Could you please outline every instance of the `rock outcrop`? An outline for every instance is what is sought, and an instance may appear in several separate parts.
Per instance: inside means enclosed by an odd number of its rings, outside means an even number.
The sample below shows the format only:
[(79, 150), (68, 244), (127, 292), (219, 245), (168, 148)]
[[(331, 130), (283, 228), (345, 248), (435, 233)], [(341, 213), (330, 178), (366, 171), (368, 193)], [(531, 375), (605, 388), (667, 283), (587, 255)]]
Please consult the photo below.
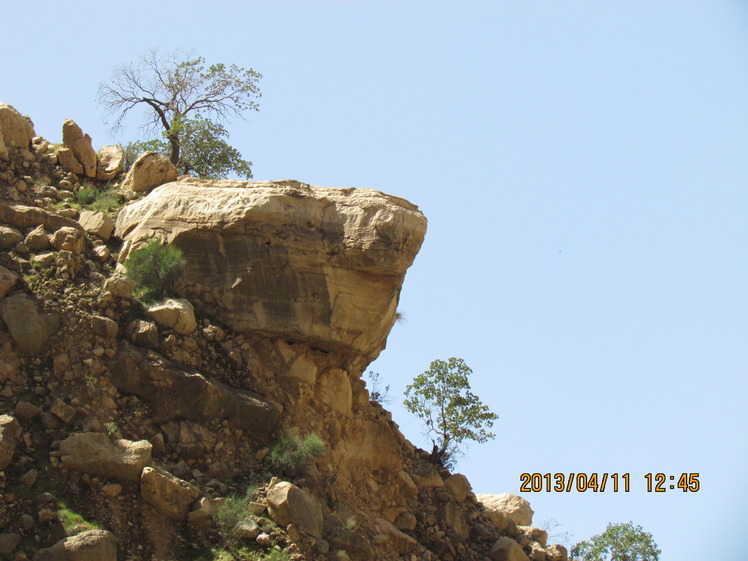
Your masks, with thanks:
[(4, 103), (0, 103), (0, 160), (8, 160), (10, 149), (23, 149), (28, 151), (31, 141), (35, 134), (33, 126), (29, 120), (23, 116), (13, 107)]
[(481, 494), (477, 495), (477, 500), (481, 502), (486, 509), (499, 512), (516, 524), (522, 526), (530, 526), (532, 523), (533, 512), (528, 501), (519, 496), (507, 493), (501, 494)]
[(402, 199), (367, 189), (339, 189), (311, 186), (295, 181), (256, 182), (186, 180), (161, 186), (145, 198), (127, 206), (118, 216), (116, 233), (127, 241), (121, 255), (124, 260), (129, 250), (156, 235), (183, 250), (186, 260), (183, 294), (238, 332), (256, 332), (302, 341), (325, 350), (341, 351), (371, 361), (381, 350), (393, 324), (403, 278), (420, 247), (426, 230), (426, 220), (415, 206)]
[(117, 546), (116, 539), (111, 532), (103, 530), (87, 530), (76, 535), (62, 539), (53, 546), (40, 551), (38, 561), (117, 561)]
[(161, 154), (148, 151), (140, 155), (135, 161), (127, 173), (123, 181), (121, 189), (126, 192), (128, 191), (136, 193), (147, 192), (158, 186), (176, 180), (178, 175), (177, 171), (175, 167), (168, 158)]
[(106, 434), (100, 433), (74, 433), (60, 443), (60, 452), (62, 464), (67, 467), (91, 474), (100, 474), (131, 481), (138, 481), (144, 468), (151, 462), (152, 445), (146, 441), (139, 441), (135, 442), (124, 439), (119, 439), (112, 442)]
[(32, 298), (25, 294), (16, 294), (7, 297), (0, 301), (0, 317), (7, 327), (14, 341), (21, 351), (30, 354), (34, 354), (40, 352), (53, 334), (57, 332), (60, 327), (60, 318), (54, 314), (46, 314), (40, 311), (37, 305)]
[[(97, 155), (92, 146), (92, 141), (90, 136), (83, 133), (80, 127), (71, 119), (66, 119), (63, 124), (62, 130), (63, 142), (63, 148), (69, 150), (78, 166), (70, 166), (75, 169), (68, 170), (78, 174), (84, 173), (87, 177), (92, 178), (96, 177), (97, 163)], [(68, 161), (66, 156), (59, 156), (59, 150), (57, 156)]]

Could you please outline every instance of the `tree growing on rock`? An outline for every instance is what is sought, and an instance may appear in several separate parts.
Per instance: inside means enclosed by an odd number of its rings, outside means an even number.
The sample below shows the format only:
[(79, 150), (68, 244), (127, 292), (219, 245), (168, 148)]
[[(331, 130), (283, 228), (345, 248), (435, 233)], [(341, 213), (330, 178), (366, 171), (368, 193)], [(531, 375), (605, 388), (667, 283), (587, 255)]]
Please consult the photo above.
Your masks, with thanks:
[(424, 421), (433, 444), (432, 461), (445, 465), (454, 463), (454, 456), (463, 442), (472, 440), (481, 444), (496, 435), (487, 431), (499, 416), (489, 410), (471, 390), (468, 378), (473, 372), (462, 359), (453, 357), (447, 361), (433, 360), (429, 369), (418, 376), (406, 387), (404, 404), (407, 410), (417, 415)]
[(206, 67), (204, 58), (191, 53), (183, 54), (177, 50), (166, 56), (154, 48), (140, 58), (137, 64), (124, 64), (116, 68), (109, 83), (101, 83), (99, 87), (99, 101), (107, 112), (117, 116), (113, 128), (118, 129), (127, 115), (137, 108), (145, 108), (143, 128), (150, 131), (160, 130), (163, 138), (143, 142), (149, 147), (168, 154), (171, 162), (185, 173), (194, 173), (201, 177), (225, 177), (232, 172), (251, 179), (251, 162), (242, 159), (241, 154), (227, 143), (228, 133), (221, 123), (234, 118), (241, 118), (246, 110), (260, 110), (255, 100), (261, 96), (258, 83), (262, 76), (253, 70), (218, 63)]
[(575, 559), (582, 561), (658, 561), (661, 552), (654, 540), (651, 533), (645, 532), (641, 526), (634, 526), (632, 522), (626, 523), (609, 523), (605, 531), (601, 534), (593, 536), (590, 540), (577, 543), (571, 550), (571, 556)]

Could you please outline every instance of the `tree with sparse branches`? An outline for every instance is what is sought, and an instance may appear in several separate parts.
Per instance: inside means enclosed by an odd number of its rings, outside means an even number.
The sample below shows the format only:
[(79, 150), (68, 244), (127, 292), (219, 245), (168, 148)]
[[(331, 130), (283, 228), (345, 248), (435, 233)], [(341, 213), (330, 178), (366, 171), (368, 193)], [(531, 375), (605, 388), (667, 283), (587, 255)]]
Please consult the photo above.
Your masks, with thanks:
[(593, 536), (590, 540), (579, 542), (571, 548), (571, 556), (580, 561), (658, 561), (661, 552), (654, 540), (651, 533), (645, 532), (641, 526), (636, 526), (631, 522), (626, 523), (609, 523), (605, 531), (601, 534)]
[[(172, 163), (186, 172), (194, 171), (201, 176), (224, 176), (232, 169), (246, 177), (251, 177), (250, 162), (241, 160), (240, 154), (223, 140), (229, 134), (220, 123), (235, 118), (243, 118), (243, 111), (260, 109), (255, 100), (261, 96), (257, 82), (263, 77), (253, 70), (220, 63), (206, 66), (204, 57), (178, 51), (166, 55), (154, 48), (139, 59), (138, 64), (124, 64), (116, 68), (109, 83), (101, 83), (99, 87), (99, 100), (107, 113), (116, 115), (113, 128), (118, 129), (127, 115), (136, 108), (146, 108), (143, 129), (151, 131), (161, 130), (163, 136), (162, 147), (168, 147), (169, 157)], [(220, 160), (218, 167), (205, 166), (205, 160)], [(200, 162), (200, 151), (208, 153)]]
[(418, 376), (406, 388), (404, 404), (407, 410), (419, 416), (425, 423), (433, 445), (432, 461), (445, 465), (453, 464), (455, 455), (462, 443), (468, 440), (482, 443), (496, 436), (485, 429), (491, 428), (498, 415), (490, 411), (471, 390), (468, 378), (473, 372), (465, 363), (463, 359), (452, 357), (448, 361), (436, 360), (432, 362), (429, 369)]

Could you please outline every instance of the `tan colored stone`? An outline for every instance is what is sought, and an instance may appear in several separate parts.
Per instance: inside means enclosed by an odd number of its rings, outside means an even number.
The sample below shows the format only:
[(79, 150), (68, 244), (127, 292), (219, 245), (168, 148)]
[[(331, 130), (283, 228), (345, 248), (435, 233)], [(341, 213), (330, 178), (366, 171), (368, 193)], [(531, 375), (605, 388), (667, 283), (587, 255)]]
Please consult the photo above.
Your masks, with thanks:
[(72, 148), (61, 146), (57, 149), (56, 153), (59, 164), (64, 170), (79, 175), (84, 175), (84, 169), (81, 163), (76, 158), (72, 149)]
[(15, 418), (9, 415), (0, 415), (0, 471), (4, 470), (10, 463), (15, 452), (17, 442), (22, 434), (21, 426)]
[(159, 334), (155, 323), (143, 320), (134, 320), (127, 328), (128, 338), (135, 344), (144, 347), (154, 349), (158, 348), (159, 344)]
[(489, 559), (492, 561), (529, 561), (521, 546), (515, 541), (507, 537), (501, 537), (493, 546), (488, 555)]
[(175, 181), (178, 175), (177, 170), (167, 157), (155, 152), (144, 152), (135, 161), (130, 169), (127, 173), (121, 187), (123, 191), (143, 192), (147, 192), (163, 184)]
[(15, 273), (0, 265), (0, 298), (3, 298), (8, 292), (15, 284), (19, 277)]
[(50, 240), (51, 245), (56, 249), (69, 251), (75, 255), (79, 255), (85, 247), (85, 236), (80, 230), (69, 227), (64, 227), (54, 232)]
[(63, 227), (69, 227), (77, 229), (83, 232), (82, 227), (74, 220), (64, 217), (57, 213), (34, 207), (0, 201), (0, 224), (5, 224), (20, 229), (34, 228), (42, 224), (47, 232), (53, 232)]
[(545, 547), (546, 557), (547, 561), (567, 561), (569, 560), (567, 548), (562, 545), (558, 544), (552, 544)]
[(528, 543), (533, 541), (538, 542), (541, 546), (545, 546), (547, 543), (548, 535), (546, 531), (540, 528), (535, 527), (531, 526), (524, 526), (518, 525), (517, 527), (519, 531), (524, 537)]
[(200, 495), (200, 490), (192, 484), (177, 477), (167, 471), (157, 467), (147, 467), (142, 470), (141, 481), (141, 494), (144, 500), (153, 506), (166, 517), (172, 520), (186, 520), (193, 504)]
[(135, 284), (133, 280), (121, 274), (117, 273), (108, 278), (104, 281), (103, 290), (109, 292), (114, 296), (120, 298), (129, 299), (133, 299), (133, 291), (135, 287)]
[(107, 317), (103, 316), (93, 315), (91, 318), (91, 328), (94, 333), (103, 337), (110, 338), (114, 338), (117, 336), (119, 327), (115, 321)]
[(5, 225), (0, 225), (0, 250), (3, 250), (13, 248), (19, 243), (23, 241), (24, 237), (22, 233), (16, 229)]
[(450, 494), (455, 501), (460, 502), (464, 501), (468, 496), (472, 494), (472, 488), (467, 478), (462, 474), (457, 473), (444, 480), (445, 485)]
[[(123, 261), (132, 247), (152, 238), (157, 233), (183, 251), (187, 263), (182, 276), (183, 294), (197, 305), (204, 304), (214, 316), (238, 332), (256, 332), (304, 342), (320, 349), (350, 353), (368, 362), (379, 353), (393, 324), (403, 278), (422, 242), (427, 222), (415, 206), (405, 200), (368, 189), (339, 189), (311, 186), (295, 181), (256, 182), (189, 180), (163, 185), (143, 199), (127, 205), (118, 215), (116, 233), (127, 241), (119, 258)], [(205, 293), (191, 293), (190, 286), (211, 286), (210, 301), (203, 301)]]
[(294, 524), (301, 530), (317, 538), (321, 538), (324, 530), (324, 525), (322, 509), (312, 495), (288, 482), (281, 482), (271, 487), (267, 492), (267, 500), (269, 513), (276, 523), (282, 526)]
[(77, 413), (75, 408), (67, 404), (61, 398), (56, 398), (50, 409), (52, 413), (66, 424), (71, 424)]
[(48, 249), (50, 246), (49, 237), (43, 225), (39, 225), (25, 236), (24, 244), (31, 251), (39, 251)]
[(22, 115), (13, 107), (4, 103), (0, 103), (0, 159), (8, 160), (9, 149), (28, 149), (31, 141), (35, 134), (33, 126), (27, 118)]
[(485, 509), (499, 511), (519, 526), (531, 526), (534, 512), (531, 508), (529, 502), (521, 497), (508, 493), (501, 494), (481, 494), (477, 495), (477, 500), (483, 504)]
[(62, 130), (63, 142), (64, 147), (71, 149), (76, 160), (80, 163), (83, 168), (83, 172), (87, 177), (96, 178), (97, 156), (92, 146), (91, 136), (83, 133), (80, 127), (71, 119), (66, 119), (63, 124)]
[(151, 461), (151, 455), (152, 445), (147, 441), (133, 441), (121, 439), (112, 442), (106, 434), (100, 433), (74, 433), (60, 443), (61, 460), (64, 466), (91, 474), (104, 475), (132, 481), (139, 481), (142, 471)]
[(446, 527), (452, 530), (465, 540), (470, 536), (470, 529), (463, 512), (454, 502), (448, 502), (440, 507), (438, 512)]
[(184, 299), (168, 298), (147, 307), (148, 316), (152, 319), (159, 325), (167, 329), (173, 329), (176, 333), (184, 335), (188, 334), (194, 331), (196, 327), (196, 321), (192, 304)]
[(114, 222), (110, 216), (102, 212), (83, 210), (80, 214), (78, 221), (79, 223), (87, 233), (94, 235), (104, 240), (109, 240), (114, 229)]
[(102, 180), (110, 180), (123, 170), (125, 156), (124, 149), (118, 145), (109, 145), (101, 147), (99, 153), (97, 171), (97, 179)]
[(418, 546), (418, 542), (413, 538), (404, 533), (388, 521), (380, 518), (376, 521), (380, 534), (385, 540), (377, 540), (375, 537), (375, 541), (383, 541), (390, 544), (396, 551), (402, 555), (407, 555), (413, 552)]
[(318, 401), (324, 403), (342, 415), (348, 416), (352, 416), (352, 391), (349, 374), (344, 370), (337, 368), (328, 368), (320, 377), (317, 386), (316, 394)]
[(26, 294), (20, 293), (4, 298), (0, 303), (0, 317), (7, 327), (15, 343), (22, 352), (29, 354), (37, 354), (44, 349), (50, 337), (60, 329), (60, 320), (57, 315), (41, 313), (33, 299)]
[(117, 542), (113, 534), (105, 530), (87, 530), (76, 535), (62, 539), (50, 547), (40, 551), (38, 555), (38, 561), (117, 561)]

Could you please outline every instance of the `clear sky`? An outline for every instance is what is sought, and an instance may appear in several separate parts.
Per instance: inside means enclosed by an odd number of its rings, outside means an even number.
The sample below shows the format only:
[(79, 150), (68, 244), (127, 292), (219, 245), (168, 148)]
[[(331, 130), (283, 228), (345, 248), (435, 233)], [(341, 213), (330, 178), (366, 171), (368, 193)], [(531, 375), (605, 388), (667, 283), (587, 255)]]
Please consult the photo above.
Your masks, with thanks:
[[(97, 87), (118, 63), (133, 61), (150, 47), (193, 49), (211, 62), (235, 63), (263, 73), (261, 111), (228, 126), (232, 142), (253, 164), (256, 179), (296, 179), (317, 185), (369, 187), (404, 197), (418, 205), (430, 220), (426, 241), (406, 279), (400, 307), (406, 319), (394, 328), (385, 351), (372, 367), (391, 388), (393, 416), (410, 440), (427, 448), (420, 423), (399, 405), (406, 384), (435, 358), (462, 357), (473, 369), (473, 390), (499, 415), (494, 442), (471, 447), (458, 466), (479, 493), (518, 492), (521, 473), (630, 473), (630, 491), (524, 493), (535, 509), (535, 524), (554, 518), (575, 542), (603, 531), (607, 523), (633, 521), (652, 533), (663, 552), (661, 561), (744, 561), (748, 556), (748, 423), (747, 384), (748, 242), (748, 3), (716, 1), (390, 2), (138, 2), (121, 3), (67, 2), (4, 2), (0, 99), (32, 117), (38, 134), (60, 142), (62, 121), (70, 116), (100, 145), (131, 140), (137, 135), (136, 120), (120, 136), (111, 135), (96, 104)], [(700, 491), (647, 493), (645, 473), (699, 473)]]

